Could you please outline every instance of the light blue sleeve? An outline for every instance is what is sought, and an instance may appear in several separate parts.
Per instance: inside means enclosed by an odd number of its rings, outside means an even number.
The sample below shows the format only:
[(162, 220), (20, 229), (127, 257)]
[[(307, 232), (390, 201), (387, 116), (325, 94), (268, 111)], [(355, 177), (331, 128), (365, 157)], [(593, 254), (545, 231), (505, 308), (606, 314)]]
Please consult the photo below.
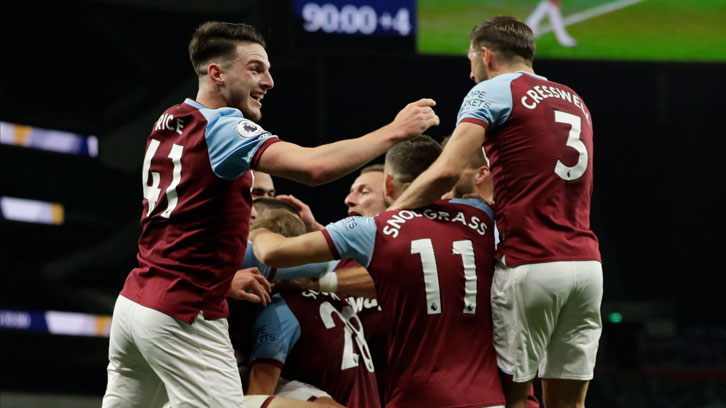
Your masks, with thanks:
[(279, 280), (301, 278), (319, 278), (332, 269), (331, 262), (314, 263), (287, 268), (278, 268), (273, 276), (272, 271), (274, 268), (269, 267), (258, 260), (255, 255), (253, 249), (252, 244), (248, 243), (241, 269), (253, 267), (257, 267), (262, 275), (269, 280), (272, 274), (272, 280)]
[(493, 224), (495, 221), (495, 217), (493, 209), (483, 201), (479, 199), (475, 198), (469, 198), (463, 199), (456, 198), (448, 200), (449, 202), (467, 205), (477, 208), (485, 212), (489, 217)]
[(473, 87), (464, 99), (457, 116), (457, 126), (463, 121), (485, 124), (490, 129), (500, 126), (506, 121), (511, 113), (513, 104), (510, 84), (512, 80), (523, 74), (520, 72), (513, 74), (502, 74), (490, 80), (483, 81)]
[(269, 140), (277, 138), (252, 121), (244, 118), (239, 110), (232, 108), (209, 109), (205, 108), (199, 110), (208, 122), (205, 131), (205, 136), (208, 148), (210, 160), (214, 173), (219, 177), (226, 180), (233, 180), (249, 170), (256, 153), (261, 146)]
[(332, 272), (336, 270), (341, 260), (339, 259), (328, 262), (330, 263), (329, 264), (329, 268), (327, 272)]
[(298, 278), (319, 278), (330, 270), (330, 262), (322, 262), (320, 263), (314, 263), (288, 268), (278, 268), (273, 278), (275, 280), (286, 280)]
[(372, 258), (375, 245), (375, 240), (377, 228), (373, 217), (367, 217), (355, 216), (346, 218), (337, 222), (328, 225), (325, 229), (333, 242), (340, 258), (351, 258), (358, 262), (362, 266), (368, 267)]
[(299, 338), (301, 332), (299, 323), (297, 319), (279, 294), (272, 295), (272, 302), (267, 306), (262, 308), (253, 326), (252, 334), (253, 336), (253, 348), (250, 360), (252, 362), (259, 359), (272, 359), (280, 362), (284, 364), (288, 355)]
[(258, 268), (260, 272), (264, 277), (269, 279), (270, 274), (272, 270), (269, 266), (265, 265), (258, 260), (254, 254), (253, 248), (251, 242), (248, 243), (246, 250), (241, 267), (241, 269), (256, 267)]

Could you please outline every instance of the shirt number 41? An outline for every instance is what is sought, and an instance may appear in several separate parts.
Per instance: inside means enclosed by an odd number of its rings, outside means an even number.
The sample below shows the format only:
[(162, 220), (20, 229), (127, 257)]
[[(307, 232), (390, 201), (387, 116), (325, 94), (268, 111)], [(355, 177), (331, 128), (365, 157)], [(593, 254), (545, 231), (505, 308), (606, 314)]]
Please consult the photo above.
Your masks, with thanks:
[[(157, 150), (161, 143), (155, 139), (151, 139), (143, 161), (142, 177), (143, 189), (143, 197), (148, 201), (148, 210), (145, 216), (149, 216), (155, 207), (160, 198), (161, 189), (159, 187), (161, 179), (159, 172), (154, 171), (150, 171), (152, 158), (156, 155)], [(176, 208), (178, 201), (178, 196), (176, 189), (181, 179), (182, 166), (181, 159), (184, 146), (173, 144), (168, 156), (173, 165), (172, 176), (172, 180), (165, 192), (167, 200), (167, 207), (160, 215), (165, 218), (169, 218), (172, 212)], [(152, 181), (151, 185), (149, 185), (149, 174), (151, 174)]]

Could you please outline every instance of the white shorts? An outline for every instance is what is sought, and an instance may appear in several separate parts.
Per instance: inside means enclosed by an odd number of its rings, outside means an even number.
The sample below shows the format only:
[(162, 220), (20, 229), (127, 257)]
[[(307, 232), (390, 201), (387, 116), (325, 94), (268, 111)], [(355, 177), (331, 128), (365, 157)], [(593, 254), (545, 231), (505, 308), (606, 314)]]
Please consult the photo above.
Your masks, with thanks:
[(108, 383), (102, 406), (106, 408), (125, 407), (160, 407), (169, 401), (174, 408), (191, 407), (244, 407), (241, 382), (228, 332), (227, 319), (204, 320), (201, 312), (191, 325), (173, 317), (119, 296), (114, 309), (110, 334), (108, 376)]
[(602, 327), (600, 309), (603, 292), (602, 264), (597, 261), (577, 261), (541, 263), (508, 267), (499, 259), (496, 264), (491, 291), (494, 342), (499, 368), (506, 373), (512, 375), (515, 382), (525, 382), (535, 378), (539, 369), (539, 378), (590, 380), (593, 376), (596, 356)]
[(279, 378), (277, 388), (276, 386), (275, 395), (278, 396), (303, 401), (313, 401), (319, 398), (327, 397), (332, 399), (332, 397), (326, 392), (312, 385), (295, 380), (289, 381), (283, 378)]

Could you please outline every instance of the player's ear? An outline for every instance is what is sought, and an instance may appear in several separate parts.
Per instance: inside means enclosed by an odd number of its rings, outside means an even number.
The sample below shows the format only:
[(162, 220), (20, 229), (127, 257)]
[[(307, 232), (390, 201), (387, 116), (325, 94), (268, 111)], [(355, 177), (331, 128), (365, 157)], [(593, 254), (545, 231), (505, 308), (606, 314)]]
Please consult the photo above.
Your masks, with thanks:
[(207, 68), (207, 73), (210, 79), (214, 82), (218, 84), (222, 84), (224, 82), (223, 77), (222, 69), (220, 65), (215, 63), (210, 63), (208, 67)]
[(476, 185), (483, 183), (487, 178), (490, 174), (490, 169), (486, 166), (482, 166), (478, 169), (475, 181)]
[(393, 177), (389, 174), (385, 173), (384, 176), (384, 196), (391, 198), (392, 198), (394, 189), (394, 181)]
[(482, 47), (481, 55), (483, 60), (484, 66), (489, 67), (495, 58), (493, 51), (486, 47)]

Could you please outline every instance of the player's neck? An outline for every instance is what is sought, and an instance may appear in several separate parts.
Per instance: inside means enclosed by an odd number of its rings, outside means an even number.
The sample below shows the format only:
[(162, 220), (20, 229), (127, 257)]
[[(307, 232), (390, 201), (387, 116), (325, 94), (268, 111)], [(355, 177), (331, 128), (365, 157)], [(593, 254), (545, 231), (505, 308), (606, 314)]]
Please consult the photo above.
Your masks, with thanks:
[(512, 63), (514, 64), (501, 65), (498, 70), (495, 71), (490, 74), (490, 78), (494, 78), (496, 76), (503, 74), (518, 72), (522, 71), (530, 73), (535, 75), (535, 73), (532, 67), (526, 64), (522, 63)]
[(200, 82), (198, 92), (195, 100), (206, 107), (212, 109), (217, 109), (223, 107), (228, 106), (225, 101), (223, 97), (215, 89), (210, 89), (210, 85)]
[(478, 188), (477, 193), (486, 201), (492, 202), (493, 201), (493, 193), (491, 189)]

